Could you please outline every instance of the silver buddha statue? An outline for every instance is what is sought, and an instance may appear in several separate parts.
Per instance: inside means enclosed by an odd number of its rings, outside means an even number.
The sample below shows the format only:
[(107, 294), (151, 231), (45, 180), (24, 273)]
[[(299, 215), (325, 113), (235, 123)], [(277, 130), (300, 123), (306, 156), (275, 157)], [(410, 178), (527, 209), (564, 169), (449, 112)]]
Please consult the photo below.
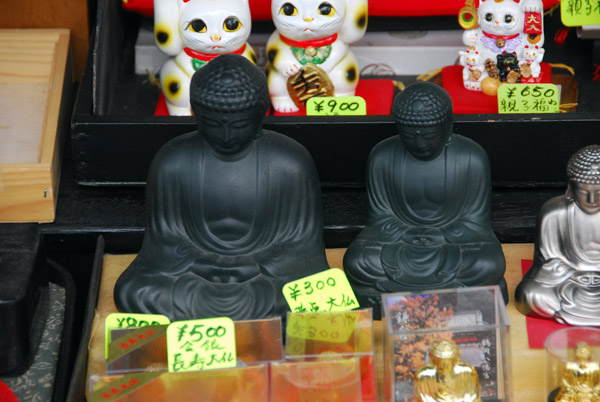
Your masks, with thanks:
[(533, 265), (517, 287), (515, 296), (518, 308), (523, 314), (546, 318), (573, 325), (600, 325), (600, 212), (600, 145), (590, 145), (580, 150), (570, 158), (567, 169), (568, 183), (566, 194), (547, 201), (541, 209), (538, 217), (534, 260)]

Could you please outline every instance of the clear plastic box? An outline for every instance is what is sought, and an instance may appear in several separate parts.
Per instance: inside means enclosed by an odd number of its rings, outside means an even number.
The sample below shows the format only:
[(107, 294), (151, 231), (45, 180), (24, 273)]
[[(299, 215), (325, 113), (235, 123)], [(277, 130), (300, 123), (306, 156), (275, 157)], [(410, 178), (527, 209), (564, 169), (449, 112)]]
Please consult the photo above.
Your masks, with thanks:
[(386, 401), (406, 402), (413, 401), (414, 373), (420, 368), (429, 363), (428, 359), (429, 349), (434, 342), (441, 340), (451, 340), (458, 345), (461, 351), (460, 359), (474, 366), (479, 376), (481, 401), (512, 401), (509, 323), (501, 292), (498, 286), (490, 286), (428, 291), (424, 292), (407, 292), (382, 295), (382, 306), (384, 313), (384, 395)]
[(313, 362), (332, 363), (357, 358), (360, 366), (360, 386), (359, 399), (352, 399), (367, 402), (377, 402), (377, 385), (375, 373), (372, 309), (362, 309), (342, 312), (288, 313), (286, 331), (285, 360), (289, 362)]
[(600, 399), (600, 329), (584, 327), (570, 327), (553, 332), (545, 341), (547, 377), (546, 386), (548, 401), (595, 401)]

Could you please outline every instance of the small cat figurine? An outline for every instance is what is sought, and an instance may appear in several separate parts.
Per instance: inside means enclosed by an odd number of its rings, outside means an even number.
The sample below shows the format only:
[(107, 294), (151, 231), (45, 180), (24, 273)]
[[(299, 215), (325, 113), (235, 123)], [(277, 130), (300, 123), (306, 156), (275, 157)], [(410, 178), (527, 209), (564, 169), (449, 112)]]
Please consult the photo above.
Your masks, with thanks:
[(314, 96), (353, 96), (359, 79), (359, 71), (355, 57), (348, 45), (360, 39), (365, 34), (368, 17), (368, 0), (273, 0), (271, 4), (272, 16), (276, 29), (269, 39), (267, 45), (268, 64), (267, 69), (269, 90), (273, 107), (277, 112), (288, 113), (298, 111), (308, 99)]
[(241, 54), (256, 64), (256, 56), (254, 51), (246, 41), (251, 31), (251, 18), (248, 0), (154, 0), (155, 23), (154, 28), (155, 40), (159, 49), (172, 57), (162, 67), (160, 73), (160, 83), (167, 102), (167, 107), (170, 115), (191, 115), (189, 96), (189, 85), (193, 73), (218, 55), (229, 53)]
[[(541, 0), (481, 0), (477, 10), (478, 22), (470, 29), (466, 29), (462, 36), (464, 44), (477, 52), (479, 56), (476, 65), (467, 65), (468, 58), (461, 51), (460, 64), (471, 69), (476, 69), (483, 72), (478, 79), (479, 84), (486, 80), (496, 80), (495, 89), (505, 79), (516, 82), (520, 80), (521, 74), (520, 67), (525, 64), (529, 64), (530, 78), (535, 82), (539, 82), (540, 69), (538, 64), (542, 61), (544, 37), (542, 25), (543, 4)], [(527, 58), (525, 50), (535, 46), (538, 50), (532, 62), (523, 62)], [(511, 66), (509, 71), (504, 71), (501, 66), (507, 59), (514, 56), (518, 62)], [(467, 89), (476, 90), (473, 81), (463, 78), (464, 84)]]
[(484, 71), (484, 66), (479, 63), (480, 57), (479, 52), (472, 46), (465, 51), (459, 51), (460, 59), (460, 64), (464, 65), (463, 72), (463, 81), (466, 89), (476, 91), (481, 91), (481, 87), (480, 80)]

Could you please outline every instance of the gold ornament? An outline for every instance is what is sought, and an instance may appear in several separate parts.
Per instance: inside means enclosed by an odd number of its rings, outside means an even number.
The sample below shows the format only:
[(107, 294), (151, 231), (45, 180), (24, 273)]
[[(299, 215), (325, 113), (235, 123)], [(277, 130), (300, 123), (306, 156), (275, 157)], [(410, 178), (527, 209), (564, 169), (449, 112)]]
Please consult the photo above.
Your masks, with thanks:
[(326, 72), (317, 66), (311, 64), (307, 64), (300, 69), (297, 74), (291, 77), (287, 80), (287, 89), (295, 105), (301, 108), (304, 107), (307, 100), (313, 97), (317, 97), (334, 96), (334, 86)]

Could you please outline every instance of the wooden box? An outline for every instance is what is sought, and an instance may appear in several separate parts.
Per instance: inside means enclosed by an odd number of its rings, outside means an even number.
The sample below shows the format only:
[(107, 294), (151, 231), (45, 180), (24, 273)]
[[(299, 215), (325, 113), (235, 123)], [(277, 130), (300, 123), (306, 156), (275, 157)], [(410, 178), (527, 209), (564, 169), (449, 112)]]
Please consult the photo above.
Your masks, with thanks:
[(59, 181), (63, 141), (67, 127), (73, 78), (69, 44), (70, 32), (64, 29), (0, 30), (0, 222), (49, 222), (54, 221)]

